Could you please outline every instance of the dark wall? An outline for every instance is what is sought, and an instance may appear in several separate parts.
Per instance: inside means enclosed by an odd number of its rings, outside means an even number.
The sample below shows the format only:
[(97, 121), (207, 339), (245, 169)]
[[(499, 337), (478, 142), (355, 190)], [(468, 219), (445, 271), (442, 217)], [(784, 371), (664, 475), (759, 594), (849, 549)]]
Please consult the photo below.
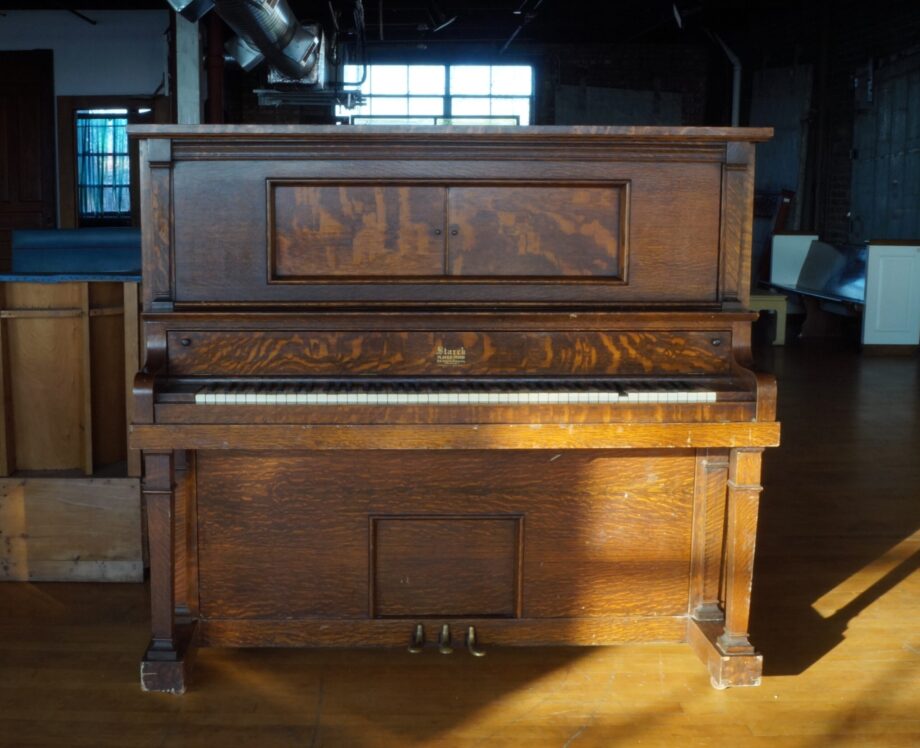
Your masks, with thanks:
[[(573, 119), (577, 114), (557, 111), (557, 107), (573, 98), (556, 96), (560, 88), (568, 89), (636, 91), (647, 92), (652, 100), (657, 96), (679, 101), (680, 118), (675, 121), (662, 120), (645, 124), (678, 124), (691, 125), (714, 124), (709, 114), (717, 112), (716, 117), (725, 116), (724, 95), (717, 81), (714, 92), (711, 82), (713, 74), (719, 77), (721, 59), (713, 60), (713, 50), (698, 44), (676, 45), (624, 44), (620, 45), (559, 45), (546, 47), (542, 54), (543, 63), (537, 114), (539, 122), (550, 124), (564, 123), (577, 124)], [(590, 124), (635, 124), (629, 111), (617, 112), (614, 106), (618, 98), (610, 97), (609, 121)], [(621, 97), (624, 106), (628, 106), (629, 97)], [(711, 92), (718, 101), (710, 101)]]
[[(823, 10), (824, 40), (816, 71), (815, 103), (823, 112), (821, 138), (816, 145), (816, 158), (813, 167), (816, 173), (816, 227), (824, 239), (842, 242), (853, 239), (849, 215), (851, 207), (853, 130), (856, 113), (856, 87), (853, 79), (863, 72), (871, 59), (876, 67), (894, 56), (920, 51), (920, 2), (912, 0), (879, 4), (843, 0), (826, 4)], [(826, 82), (822, 83), (822, 63), (825, 67)]]

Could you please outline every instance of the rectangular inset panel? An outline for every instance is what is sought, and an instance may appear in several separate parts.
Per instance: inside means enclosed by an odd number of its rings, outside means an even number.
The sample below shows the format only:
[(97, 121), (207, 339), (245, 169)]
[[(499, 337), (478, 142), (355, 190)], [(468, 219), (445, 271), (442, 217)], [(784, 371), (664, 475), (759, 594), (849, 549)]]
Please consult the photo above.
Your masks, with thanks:
[(393, 184), (346, 184), (269, 182), (269, 248), (270, 280), (334, 277), (404, 277), (442, 275), (444, 271), (444, 188)]
[(444, 516), (371, 517), (372, 612), (373, 617), (482, 616), (511, 617), (516, 615), (520, 607), (518, 592), (520, 588), (521, 517)]
[(576, 277), (606, 279), (617, 279), (623, 276), (625, 186), (619, 184), (599, 186), (534, 186), (506, 185), (449, 187), (448, 210), (450, 226), (448, 271), (450, 275), (463, 276)]

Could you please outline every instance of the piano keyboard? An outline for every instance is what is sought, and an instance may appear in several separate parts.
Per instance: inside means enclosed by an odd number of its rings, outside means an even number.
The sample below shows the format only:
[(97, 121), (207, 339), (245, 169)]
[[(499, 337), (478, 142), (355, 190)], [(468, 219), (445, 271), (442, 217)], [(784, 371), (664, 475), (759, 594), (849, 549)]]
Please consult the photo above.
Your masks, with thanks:
[(305, 405), (328, 406), (355, 405), (385, 406), (424, 405), (541, 405), (570, 404), (707, 403), (717, 401), (717, 392), (696, 387), (686, 382), (657, 382), (653, 383), (567, 383), (554, 386), (543, 383), (516, 384), (511, 382), (500, 384), (442, 383), (438, 384), (348, 383), (297, 384), (281, 383), (249, 385), (240, 384), (212, 385), (202, 388), (195, 393), (195, 403), (209, 405)]

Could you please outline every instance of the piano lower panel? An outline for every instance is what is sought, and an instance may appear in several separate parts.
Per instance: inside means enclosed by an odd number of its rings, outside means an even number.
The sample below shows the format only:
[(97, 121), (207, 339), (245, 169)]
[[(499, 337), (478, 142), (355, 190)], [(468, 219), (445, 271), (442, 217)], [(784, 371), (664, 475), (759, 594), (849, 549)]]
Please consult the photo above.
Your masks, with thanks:
[[(297, 636), (322, 638), (325, 620), (351, 631), (351, 644), (390, 644), (398, 628), (404, 644), (415, 620), (454, 622), (481, 618), (483, 629), (511, 643), (598, 643), (640, 637), (678, 641), (676, 621), (688, 613), (693, 501), (698, 457), (695, 451), (591, 451), (560, 453), (538, 451), (486, 452), (199, 452), (196, 459), (197, 600), (190, 602), (204, 623), (215, 622), (229, 636), (265, 631), (269, 638), (252, 644), (281, 643)], [(371, 621), (398, 621), (396, 628), (357, 625)], [(672, 621), (664, 635), (657, 619)]]

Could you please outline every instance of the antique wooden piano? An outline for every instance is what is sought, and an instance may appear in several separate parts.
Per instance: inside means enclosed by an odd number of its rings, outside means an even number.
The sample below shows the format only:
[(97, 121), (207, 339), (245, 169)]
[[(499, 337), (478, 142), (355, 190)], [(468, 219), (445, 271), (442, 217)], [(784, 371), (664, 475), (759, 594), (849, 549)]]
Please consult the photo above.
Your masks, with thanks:
[(758, 684), (762, 663), (747, 634), (763, 448), (778, 445), (774, 380), (751, 370), (748, 297), (755, 142), (769, 138), (770, 130), (698, 128), (434, 128), (139, 126), (143, 241), (143, 326), (147, 361), (136, 380), (131, 446), (143, 451), (152, 590), (152, 639), (140, 667), (146, 690), (182, 692), (192, 652), (199, 646), (406, 646), (412, 651), (467, 649), (477, 656), (492, 645), (590, 645), (641, 641), (688, 642), (705, 662), (715, 686)]

